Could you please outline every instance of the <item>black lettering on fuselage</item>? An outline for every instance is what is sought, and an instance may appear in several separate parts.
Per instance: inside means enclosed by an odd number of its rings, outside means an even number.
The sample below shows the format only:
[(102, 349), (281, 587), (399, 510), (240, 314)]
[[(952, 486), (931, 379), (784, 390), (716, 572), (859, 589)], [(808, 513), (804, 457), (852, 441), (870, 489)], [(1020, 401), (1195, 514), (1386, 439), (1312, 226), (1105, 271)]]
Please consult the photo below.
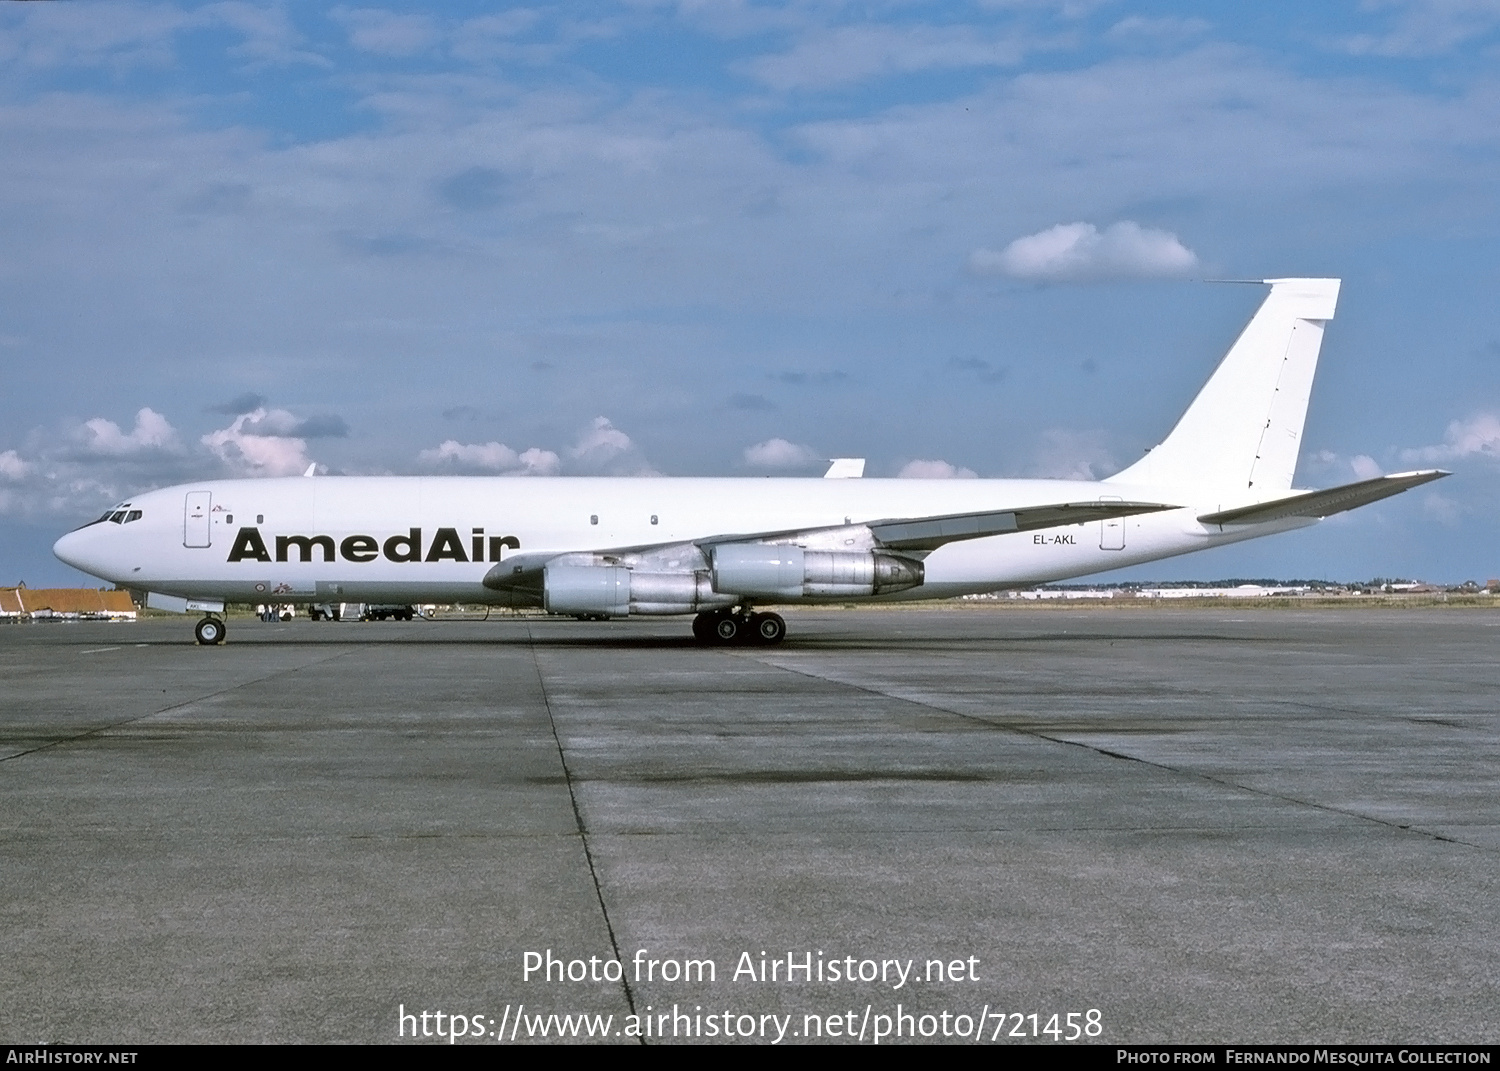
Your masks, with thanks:
[(299, 553), (299, 561), (311, 563), (313, 546), (318, 546), (323, 552), (323, 562), (332, 562), (335, 558), (335, 549), (333, 539), (329, 536), (321, 535), (312, 537), (302, 536), (277, 536), (276, 541), (276, 559), (279, 563), (288, 561), (288, 551), (291, 546), (297, 546)]
[[(470, 558), (457, 528), (446, 527), (437, 529), (424, 557), (422, 528), (410, 528), (406, 534), (391, 535), (382, 542), (379, 537), (360, 534), (347, 536), (338, 542), (331, 535), (279, 535), (275, 537), (277, 562), (289, 562), (293, 547), (297, 552), (295, 561), (312, 564), (314, 547), (322, 551), (321, 562), (328, 563), (341, 559), (355, 564), (376, 561), (382, 555), (391, 562), (484, 562), (484, 540), (488, 538), (489, 562), (500, 562), (505, 549), (520, 550), (522, 541), (514, 535), (488, 536), (476, 533), (471, 537), (474, 553)], [(258, 527), (241, 527), (226, 558), (230, 562), (252, 561), (269, 563), (273, 560)]]
[(414, 527), (409, 530), (409, 535), (397, 535), (389, 538), (384, 542), (383, 550), (385, 557), (392, 562), (418, 562), (422, 561), (421, 544), (421, 529)]
[(380, 546), (377, 540), (370, 536), (364, 535), (353, 535), (345, 538), (340, 545), (340, 553), (345, 560), (362, 563), (375, 560), (379, 555)]
[(228, 562), (239, 562), (248, 559), (261, 562), (270, 562), (271, 558), (257, 527), (240, 527), (227, 559)]
[(456, 529), (449, 526), (437, 529), (425, 561), (430, 563), (445, 560), (464, 562), (469, 560)]

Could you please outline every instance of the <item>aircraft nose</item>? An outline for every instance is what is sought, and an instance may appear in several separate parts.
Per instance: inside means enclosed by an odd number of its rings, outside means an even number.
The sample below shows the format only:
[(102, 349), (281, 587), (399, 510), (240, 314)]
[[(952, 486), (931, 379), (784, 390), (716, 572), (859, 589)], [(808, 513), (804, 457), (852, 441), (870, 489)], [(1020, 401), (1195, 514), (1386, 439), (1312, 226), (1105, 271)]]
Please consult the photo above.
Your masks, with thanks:
[(97, 555), (89, 552), (90, 545), (94, 543), (93, 534), (88, 528), (73, 531), (64, 535), (55, 542), (53, 548), (54, 556), (66, 564), (85, 572), (99, 576)]

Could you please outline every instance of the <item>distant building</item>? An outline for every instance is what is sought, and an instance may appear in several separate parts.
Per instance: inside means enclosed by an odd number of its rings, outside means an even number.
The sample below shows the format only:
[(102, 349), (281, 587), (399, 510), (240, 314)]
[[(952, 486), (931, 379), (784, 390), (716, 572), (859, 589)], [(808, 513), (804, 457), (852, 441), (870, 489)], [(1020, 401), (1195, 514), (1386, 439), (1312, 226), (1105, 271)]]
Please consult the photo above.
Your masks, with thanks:
[(0, 621), (11, 622), (50, 620), (135, 620), (138, 614), (128, 591), (92, 589), (30, 589), (23, 585), (15, 588), (0, 588)]
[(1245, 598), (1298, 597), (1310, 594), (1312, 589), (1307, 585), (1270, 586), (1247, 583), (1231, 587), (1198, 587), (1194, 586), (1123, 588), (1108, 587), (1098, 588), (1041, 588), (1009, 591), (988, 596), (965, 596), (966, 600), (990, 597), (1027, 600), (1136, 599)]

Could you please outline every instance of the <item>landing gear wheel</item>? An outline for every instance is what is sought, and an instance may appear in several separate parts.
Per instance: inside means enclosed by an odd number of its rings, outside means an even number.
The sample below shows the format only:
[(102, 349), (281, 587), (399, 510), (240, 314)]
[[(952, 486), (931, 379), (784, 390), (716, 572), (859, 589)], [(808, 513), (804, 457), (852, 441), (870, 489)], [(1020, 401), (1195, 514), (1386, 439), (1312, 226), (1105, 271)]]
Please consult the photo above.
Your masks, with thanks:
[(195, 627), (195, 636), (198, 644), (207, 646), (223, 644), (227, 632), (224, 622), (216, 618), (206, 617), (199, 621)]
[(717, 615), (705, 612), (697, 614), (694, 618), (692, 624), (692, 630), (696, 639), (703, 642), (714, 640), (714, 625)]
[(741, 639), (745, 631), (743, 623), (739, 617), (732, 615), (717, 616), (712, 625), (712, 638), (720, 644), (731, 644)]
[(765, 645), (772, 645), (780, 643), (785, 636), (786, 628), (785, 621), (781, 616), (774, 613), (757, 613), (750, 618), (750, 633), (754, 642)]

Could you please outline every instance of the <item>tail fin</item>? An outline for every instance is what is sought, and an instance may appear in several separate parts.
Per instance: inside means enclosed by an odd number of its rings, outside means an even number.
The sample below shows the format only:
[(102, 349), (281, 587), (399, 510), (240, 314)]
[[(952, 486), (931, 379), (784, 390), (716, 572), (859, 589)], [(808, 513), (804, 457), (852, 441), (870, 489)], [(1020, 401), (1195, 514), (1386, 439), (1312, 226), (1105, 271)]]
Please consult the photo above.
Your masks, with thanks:
[(1108, 479), (1112, 482), (1272, 492), (1290, 490), (1325, 323), (1333, 318), (1340, 286), (1340, 279), (1267, 279), (1271, 292), (1168, 437), (1134, 465)]

